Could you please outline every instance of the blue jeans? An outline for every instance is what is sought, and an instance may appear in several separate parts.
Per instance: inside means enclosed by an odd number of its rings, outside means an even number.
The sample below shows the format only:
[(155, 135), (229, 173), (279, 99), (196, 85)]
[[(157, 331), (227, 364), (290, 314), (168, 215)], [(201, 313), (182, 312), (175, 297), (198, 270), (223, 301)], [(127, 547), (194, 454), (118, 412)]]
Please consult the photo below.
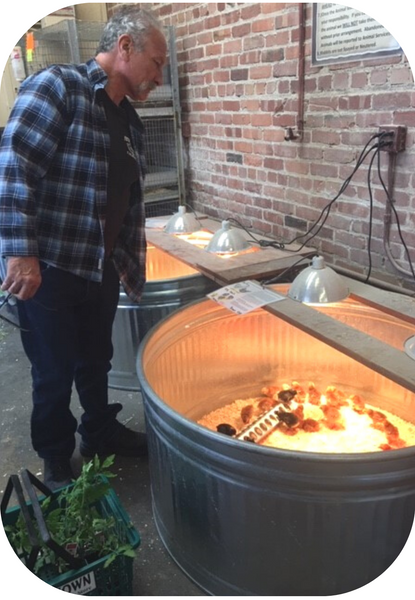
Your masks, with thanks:
[(22, 343), (31, 365), (33, 389), (33, 408), (31, 420), (32, 445), (41, 458), (70, 458), (75, 448), (75, 434), (78, 424), (70, 409), (72, 387), (74, 383), (84, 412), (78, 430), (85, 442), (93, 446), (108, 435), (113, 427), (116, 415), (123, 407), (117, 403), (110, 405), (108, 401), (108, 374), (113, 351), (111, 342), (112, 326), (118, 304), (119, 292), (119, 279), (112, 261), (108, 260), (105, 264), (102, 283), (93, 282), (41, 262), (42, 283), (34, 297), (26, 301), (18, 301)]

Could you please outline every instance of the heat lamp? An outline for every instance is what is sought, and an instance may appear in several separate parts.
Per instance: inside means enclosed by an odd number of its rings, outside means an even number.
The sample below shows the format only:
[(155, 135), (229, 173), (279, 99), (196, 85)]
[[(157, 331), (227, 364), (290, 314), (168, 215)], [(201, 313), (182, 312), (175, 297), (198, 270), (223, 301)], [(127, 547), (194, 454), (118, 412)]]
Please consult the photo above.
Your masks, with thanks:
[(229, 221), (225, 220), (221, 223), (221, 227), (212, 237), (209, 243), (206, 247), (205, 250), (209, 252), (222, 255), (246, 251), (250, 248), (248, 241), (245, 238), (240, 230), (231, 227)]
[(191, 213), (186, 212), (186, 208), (184, 205), (180, 205), (177, 212), (171, 217), (165, 226), (164, 231), (170, 234), (176, 235), (192, 233), (197, 231), (200, 229), (200, 225), (197, 220), (195, 216)]
[(415, 335), (410, 337), (406, 340), (406, 341), (404, 345), (404, 350), (407, 355), (408, 356), (412, 359), (415, 360)]
[(323, 256), (314, 256), (310, 266), (303, 270), (293, 281), (288, 292), (288, 297), (301, 302), (309, 304), (325, 304), (338, 302), (347, 298), (349, 294), (349, 290), (342, 277), (335, 272), (332, 268), (326, 266)]

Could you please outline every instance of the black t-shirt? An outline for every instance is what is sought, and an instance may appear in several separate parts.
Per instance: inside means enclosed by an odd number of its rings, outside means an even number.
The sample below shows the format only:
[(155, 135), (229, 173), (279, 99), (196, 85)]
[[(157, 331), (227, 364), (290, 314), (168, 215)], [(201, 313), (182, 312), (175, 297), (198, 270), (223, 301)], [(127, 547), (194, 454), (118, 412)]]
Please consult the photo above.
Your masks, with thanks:
[(107, 119), (107, 123), (110, 136), (110, 146), (106, 217), (104, 237), (106, 256), (110, 255), (120, 231), (123, 221), (129, 206), (131, 186), (139, 177), (139, 167), (135, 152), (132, 146), (128, 118), (123, 108), (115, 104), (103, 89), (102, 97)]

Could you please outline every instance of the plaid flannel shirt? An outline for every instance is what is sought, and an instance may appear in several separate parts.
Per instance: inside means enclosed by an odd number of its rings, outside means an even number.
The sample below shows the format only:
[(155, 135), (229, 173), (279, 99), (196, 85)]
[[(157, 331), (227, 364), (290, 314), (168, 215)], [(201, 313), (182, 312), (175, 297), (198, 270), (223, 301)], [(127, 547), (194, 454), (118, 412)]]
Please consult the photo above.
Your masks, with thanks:
[[(107, 75), (94, 58), (80, 65), (54, 65), (29, 77), (23, 82), (3, 134), (0, 147), (0, 256), (35, 256), (52, 265), (93, 281), (101, 281), (104, 258), (104, 233), (107, 196), (107, 180), (110, 139), (103, 105), (98, 102), (96, 92), (106, 85)], [(133, 300), (139, 300), (145, 280), (145, 219), (143, 197), (145, 162), (143, 151), (144, 128), (135, 110), (125, 98), (122, 103), (129, 117), (131, 136), (140, 171), (140, 178), (132, 187), (129, 209), (123, 223), (113, 255), (120, 279), (126, 291)]]

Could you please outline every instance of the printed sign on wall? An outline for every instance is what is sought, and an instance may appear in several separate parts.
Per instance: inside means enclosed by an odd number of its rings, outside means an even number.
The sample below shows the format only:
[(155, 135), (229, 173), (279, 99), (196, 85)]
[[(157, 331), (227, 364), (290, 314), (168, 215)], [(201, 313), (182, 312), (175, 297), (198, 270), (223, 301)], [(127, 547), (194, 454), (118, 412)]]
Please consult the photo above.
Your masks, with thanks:
[(374, 19), (354, 8), (333, 3), (314, 3), (313, 8), (313, 32), (312, 63), (316, 65), (321, 65), (383, 56), (402, 52), (401, 48), (390, 32)]

